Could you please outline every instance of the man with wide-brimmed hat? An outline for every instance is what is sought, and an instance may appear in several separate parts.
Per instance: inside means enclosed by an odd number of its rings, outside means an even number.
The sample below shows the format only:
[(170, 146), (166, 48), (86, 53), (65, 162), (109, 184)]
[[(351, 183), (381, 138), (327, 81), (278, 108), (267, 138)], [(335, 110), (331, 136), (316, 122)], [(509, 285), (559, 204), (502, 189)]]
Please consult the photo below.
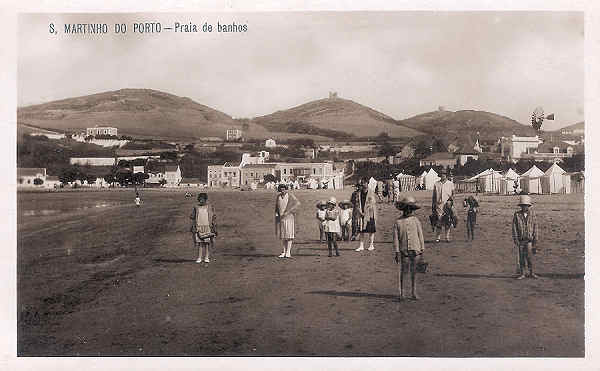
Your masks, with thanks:
[(520, 210), (516, 211), (514, 214), (512, 226), (512, 234), (514, 245), (519, 251), (519, 257), (520, 273), (517, 279), (522, 279), (526, 277), (525, 272), (525, 263), (527, 263), (529, 270), (529, 277), (534, 278), (539, 278), (533, 271), (533, 256), (536, 252), (538, 239), (537, 222), (535, 214), (530, 208), (532, 205), (531, 197), (527, 195), (521, 195), (519, 201)]
[(395, 252), (395, 259), (396, 263), (400, 263), (399, 276), (399, 285), (400, 299), (404, 298), (403, 284), (404, 280), (404, 274), (410, 271), (411, 279), (411, 290), (413, 299), (417, 300), (415, 273), (416, 273), (417, 257), (422, 256), (424, 249), (424, 241), (421, 223), (417, 217), (413, 215), (414, 211), (420, 208), (416, 203), (415, 197), (408, 196), (395, 203), (396, 207), (404, 213), (395, 222), (393, 228), (393, 240)]
[[(448, 199), (452, 197), (454, 193), (454, 184), (447, 179), (447, 171), (443, 168), (440, 174), (440, 180), (434, 183), (432, 198), (432, 215), (431, 219), (434, 229), (437, 230), (437, 235), (436, 242), (440, 242), (443, 225), (442, 220), (442, 216), (444, 213), (444, 206), (448, 200)], [(445, 227), (445, 233), (446, 241), (450, 242), (450, 228)]]

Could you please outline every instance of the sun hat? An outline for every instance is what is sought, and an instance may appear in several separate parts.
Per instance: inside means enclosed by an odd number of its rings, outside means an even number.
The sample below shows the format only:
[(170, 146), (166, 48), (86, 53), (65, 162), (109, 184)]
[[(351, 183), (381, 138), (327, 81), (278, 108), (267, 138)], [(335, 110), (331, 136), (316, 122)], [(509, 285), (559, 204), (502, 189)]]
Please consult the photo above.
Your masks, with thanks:
[(401, 200), (396, 202), (395, 204), (398, 209), (400, 209), (411, 208), (415, 210), (420, 208), (421, 207), (416, 204), (416, 200), (415, 198), (411, 196), (406, 196), (408, 197), (405, 197)]
[(337, 203), (337, 201), (335, 197), (331, 197), (327, 202), (327, 204), (331, 204), (336, 205)]
[(524, 205), (526, 205), (531, 206), (532, 204), (531, 197), (527, 195), (521, 195), (519, 201), (519, 206)]

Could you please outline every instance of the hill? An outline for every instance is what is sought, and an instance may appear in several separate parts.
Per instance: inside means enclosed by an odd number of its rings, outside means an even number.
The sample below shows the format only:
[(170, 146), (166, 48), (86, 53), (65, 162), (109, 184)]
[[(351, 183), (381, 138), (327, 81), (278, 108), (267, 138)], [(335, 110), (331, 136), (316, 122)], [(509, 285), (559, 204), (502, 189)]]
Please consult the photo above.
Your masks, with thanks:
[(524, 125), (507, 117), (484, 111), (465, 110), (456, 112), (446, 111), (435, 111), (419, 115), (406, 119), (397, 122), (407, 127), (415, 129), (437, 137), (444, 137), (451, 141), (456, 138), (471, 137), (475, 137), (478, 131), (481, 140), (495, 140), (502, 136), (510, 136), (513, 134), (521, 136), (532, 136), (536, 135), (535, 130), (529, 126)]
[(572, 131), (573, 130), (584, 130), (585, 128), (585, 122), (583, 121), (576, 123), (559, 129), (555, 131), (560, 132), (566, 130)]
[(335, 138), (368, 137), (373, 137), (383, 132), (387, 133), (391, 137), (411, 137), (424, 134), (420, 131), (402, 125), (392, 118), (382, 113), (357, 103), (353, 101), (339, 98), (317, 100), (295, 107), (264, 116), (253, 118), (253, 122), (273, 132), (302, 133), (320, 135)]
[(19, 124), (63, 131), (103, 125), (117, 127), (120, 134), (169, 138), (188, 138), (212, 136), (224, 136), (226, 129), (240, 127), (229, 115), (195, 102), (190, 99), (150, 89), (123, 89), (61, 100), (17, 109), (17, 120)]

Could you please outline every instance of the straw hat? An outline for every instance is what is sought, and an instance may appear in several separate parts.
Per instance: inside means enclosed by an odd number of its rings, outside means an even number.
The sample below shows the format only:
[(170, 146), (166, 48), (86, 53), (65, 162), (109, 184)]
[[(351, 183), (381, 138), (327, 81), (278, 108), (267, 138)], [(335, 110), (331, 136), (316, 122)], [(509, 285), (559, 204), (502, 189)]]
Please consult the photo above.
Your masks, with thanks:
[(519, 201), (519, 206), (524, 205), (526, 205), (531, 206), (532, 204), (531, 197), (527, 195), (521, 195)]
[(411, 196), (406, 196), (408, 197), (405, 197), (401, 200), (396, 202), (395, 206), (399, 209), (411, 208), (411, 209), (415, 210), (420, 208), (421, 207), (416, 204), (416, 200), (415, 198)]
[(331, 197), (327, 202), (327, 204), (331, 204), (336, 205), (337, 203), (337, 201), (335, 197)]

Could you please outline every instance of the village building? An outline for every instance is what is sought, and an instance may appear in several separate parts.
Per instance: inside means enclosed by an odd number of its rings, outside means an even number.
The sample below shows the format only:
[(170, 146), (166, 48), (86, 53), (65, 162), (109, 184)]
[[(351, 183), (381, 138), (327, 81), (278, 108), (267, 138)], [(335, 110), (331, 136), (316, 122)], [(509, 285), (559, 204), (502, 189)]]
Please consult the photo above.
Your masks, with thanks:
[(233, 141), (238, 140), (242, 138), (242, 130), (238, 129), (227, 129), (226, 134), (226, 140), (229, 141)]
[(45, 168), (17, 168), (17, 187), (43, 187), (47, 176)]
[(34, 132), (29, 135), (34, 136), (44, 136), (48, 138), (49, 139), (58, 140), (67, 138), (66, 137), (66, 135), (62, 133), (44, 132)]
[(264, 177), (269, 174), (275, 176), (275, 173), (277, 166), (276, 164), (250, 164), (241, 168), (240, 172), (241, 176), (241, 185), (249, 185), (253, 183), (260, 183), (264, 182)]
[(460, 153), (460, 152), (455, 154), (458, 160), (458, 163), (462, 166), (464, 166), (469, 160), (470, 159), (474, 160), (478, 160), (479, 156), (479, 154), (473, 153)]
[(524, 154), (534, 153), (542, 142), (542, 141), (537, 135), (533, 137), (517, 137), (516, 135), (512, 135), (512, 137), (506, 138), (505, 137), (501, 138), (501, 151), (502, 157), (512, 161), (516, 163)]
[(436, 152), (425, 158), (420, 160), (420, 167), (433, 166), (438, 166), (454, 168), (457, 164), (457, 159), (455, 155), (451, 153), (445, 152)]
[(203, 187), (204, 183), (198, 178), (184, 177), (179, 184), (180, 187)]
[(118, 129), (114, 127), (102, 127), (96, 126), (92, 128), (86, 128), (86, 136), (93, 136), (106, 135), (117, 136), (118, 134)]
[(276, 141), (273, 139), (267, 139), (265, 142), (265, 147), (268, 148), (273, 148), (277, 147)]
[(61, 184), (61, 182), (58, 177), (59, 176), (53, 176), (47, 175), (45, 181), (43, 185), (46, 188), (59, 188)]

